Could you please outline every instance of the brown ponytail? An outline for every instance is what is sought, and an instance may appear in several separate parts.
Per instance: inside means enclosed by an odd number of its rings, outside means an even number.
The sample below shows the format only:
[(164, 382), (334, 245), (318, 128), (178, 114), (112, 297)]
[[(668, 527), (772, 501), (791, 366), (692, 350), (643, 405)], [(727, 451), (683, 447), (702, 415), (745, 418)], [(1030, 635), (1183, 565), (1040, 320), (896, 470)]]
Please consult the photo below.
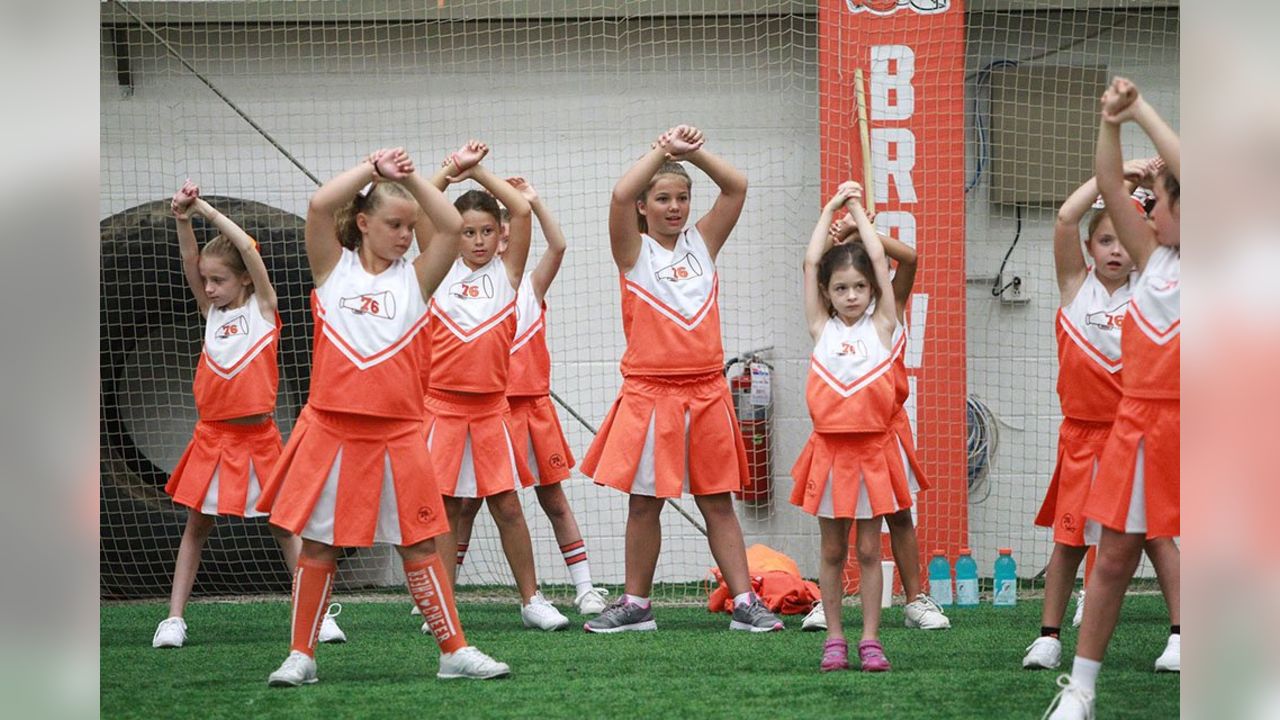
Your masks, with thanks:
[(394, 182), (375, 182), (367, 194), (357, 194), (352, 200), (337, 211), (335, 215), (336, 232), (340, 243), (343, 247), (354, 251), (360, 248), (363, 237), (357, 223), (357, 216), (362, 213), (367, 214), (374, 213), (389, 196), (410, 200), (416, 203), (416, 199), (402, 186)]

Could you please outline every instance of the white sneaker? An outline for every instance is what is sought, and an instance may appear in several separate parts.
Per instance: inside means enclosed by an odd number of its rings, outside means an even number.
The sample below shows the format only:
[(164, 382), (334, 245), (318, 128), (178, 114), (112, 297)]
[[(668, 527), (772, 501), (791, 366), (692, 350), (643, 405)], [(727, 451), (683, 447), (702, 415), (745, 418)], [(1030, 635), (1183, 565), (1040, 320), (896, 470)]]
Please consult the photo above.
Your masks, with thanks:
[(603, 612), (609, 606), (604, 597), (609, 593), (606, 589), (593, 587), (579, 595), (574, 599), (574, 604), (580, 614), (587, 615), (597, 615)]
[(473, 646), (466, 646), (455, 652), (441, 654), (437, 676), (441, 679), (489, 679), (507, 677), (510, 673), (509, 665), (495, 660)]
[(1027, 669), (1054, 669), (1059, 667), (1061, 660), (1061, 640), (1050, 636), (1040, 636), (1031, 645), (1026, 648), (1027, 652), (1022, 661), (1022, 668)]
[(932, 598), (925, 594), (921, 593), (916, 596), (915, 600), (905, 606), (905, 626), (909, 628), (917, 628), (928, 630), (950, 629), (951, 625), (950, 620)]
[(331, 603), (327, 609), (318, 634), (318, 643), (345, 643), (347, 639), (345, 634), (337, 624), (335, 619), (341, 612), (343, 606), (339, 603)]
[(419, 607), (415, 603), (411, 609), (410, 616), (421, 616), (421, 611)]
[(1057, 683), (1062, 689), (1052, 702), (1043, 715), (1042, 720), (1094, 720), (1094, 693), (1072, 684), (1070, 676), (1063, 674), (1057, 679)]
[(525, 627), (550, 631), (561, 630), (568, 626), (569, 620), (556, 609), (539, 591), (534, 594), (528, 604), (521, 606), (521, 616)]
[(269, 675), (268, 685), (274, 687), (294, 687), (304, 684), (309, 684), (317, 682), (316, 664), (314, 659), (299, 651), (292, 651), (282, 664), (279, 669)]
[(818, 601), (802, 621), (802, 631), (818, 631), (827, 629), (827, 623), (822, 602)]
[(160, 622), (154, 634), (152, 644), (153, 648), (181, 648), (185, 642), (187, 626), (183, 618), (174, 616)]
[(1082, 589), (1079, 594), (1074, 615), (1072, 622), (1072, 626), (1078, 628), (1081, 624), (1084, 616), (1085, 598), (1085, 591)]
[(1156, 672), (1171, 672), (1180, 673), (1180, 634), (1171, 634), (1168, 639), (1166, 647), (1162, 654), (1157, 659), (1154, 666)]

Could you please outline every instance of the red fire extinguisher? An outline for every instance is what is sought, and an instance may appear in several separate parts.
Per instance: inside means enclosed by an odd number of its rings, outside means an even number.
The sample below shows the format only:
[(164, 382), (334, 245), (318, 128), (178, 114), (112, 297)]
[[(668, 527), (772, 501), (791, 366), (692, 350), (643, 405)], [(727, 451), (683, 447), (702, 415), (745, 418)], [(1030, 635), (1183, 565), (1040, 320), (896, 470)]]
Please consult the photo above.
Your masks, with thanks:
[(737, 495), (742, 502), (751, 508), (764, 509), (771, 506), (772, 492), (771, 425), (772, 416), (771, 367), (752, 353), (731, 360), (726, 366), (726, 373), (735, 366), (741, 367), (740, 373), (728, 376), (736, 414), (746, 449), (748, 477), (742, 492)]

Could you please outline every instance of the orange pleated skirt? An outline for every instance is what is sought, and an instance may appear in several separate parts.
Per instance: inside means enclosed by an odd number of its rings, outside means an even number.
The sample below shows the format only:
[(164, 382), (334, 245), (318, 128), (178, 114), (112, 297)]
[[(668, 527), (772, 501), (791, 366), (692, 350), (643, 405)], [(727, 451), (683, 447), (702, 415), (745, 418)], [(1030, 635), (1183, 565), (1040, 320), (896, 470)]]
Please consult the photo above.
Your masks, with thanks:
[(582, 462), (582, 472), (599, 484), (625, 492), (663, 498), (677, 498), (685, 491), (698, 496), (740, 491), (748, 478), (746, 453), (727, 382), (719, 373), (695, 376), (625, 377), (619, 394)]
[(533, 474), (538, 485), (547, 486), (562, 482), (570, 476), (575, 460), (569, 446), (550, 396), (517, 396), (508, 398), (510, 409), (509, 425), (512, 435), (512, 441), (517, 453), (525, 452), (526, 463)]
[(310, 540), (341, 547), (367, 547), (377, 543), (411, 545), (447, 532), (448, 522), (427, 448), (422, 421), (323, 411), (308, 405), (303, 409), (257, 507), (271, 514), (271, 523)]

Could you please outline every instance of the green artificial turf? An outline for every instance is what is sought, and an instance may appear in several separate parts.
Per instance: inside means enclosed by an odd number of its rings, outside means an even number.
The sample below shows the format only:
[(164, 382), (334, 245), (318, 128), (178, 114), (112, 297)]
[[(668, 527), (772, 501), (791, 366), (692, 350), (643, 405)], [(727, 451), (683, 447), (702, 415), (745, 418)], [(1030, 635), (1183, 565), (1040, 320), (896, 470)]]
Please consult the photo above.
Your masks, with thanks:
[[(950, 609), (954, 629), (928, 632), (904, 629), (902, 607), (885, 610), (881, 638), (894, 669), (886, 674), (817, 672), (824, 634), (800, 632), (800, 616), (787, 616), (787, 631), (765, 634), (729, 632), (727, 615), (713, 615), (700, 608), (655, 606), (658, 632), (597, 636), (580, 631), (581, 618), (570, 611), (571, 629), (553, 634), (523, 629), (515, 604), (463, 603), (460, 614), (469, 642), (513, 667), (512, 678), (494, 681), (436, 681), (437, 651), (430, 637), (421, 635), (406, 602), (346, 602), (339, 620), (350, 642), (321, 646), (317, 654), (320, 682), (299, 688), (267, 688), (266, 678), (288, 654), (289, 608), (287, 602), (195, 603), (188, 608), (189, 641), (181, 650), (155, 650), (149, 645), (156, 623), (166, 615), (163, 603), (107, 604), (101, 609), (101, 713), (104, 718), (514, 718), (846, 718), (1038, 718), (1057, 691), (1054, 672), (1022, 671), (1020, 659), (1039, 629), (1039, 601), (1022, 602), (1015, 608)], [(1160, 596), (1129, 596), (1098, 685), (1098, 718), (1173, 718), (1179, 715), (1179, 675), (1153, 673), (1151, 664), (1164, 647), (1169, 625)], [(860, 628), (860, 609), (847, 606), (843, 612), (853, 651)], [(1076, 635), (1065, 629), (1063, 671), (1068, 670)]]

